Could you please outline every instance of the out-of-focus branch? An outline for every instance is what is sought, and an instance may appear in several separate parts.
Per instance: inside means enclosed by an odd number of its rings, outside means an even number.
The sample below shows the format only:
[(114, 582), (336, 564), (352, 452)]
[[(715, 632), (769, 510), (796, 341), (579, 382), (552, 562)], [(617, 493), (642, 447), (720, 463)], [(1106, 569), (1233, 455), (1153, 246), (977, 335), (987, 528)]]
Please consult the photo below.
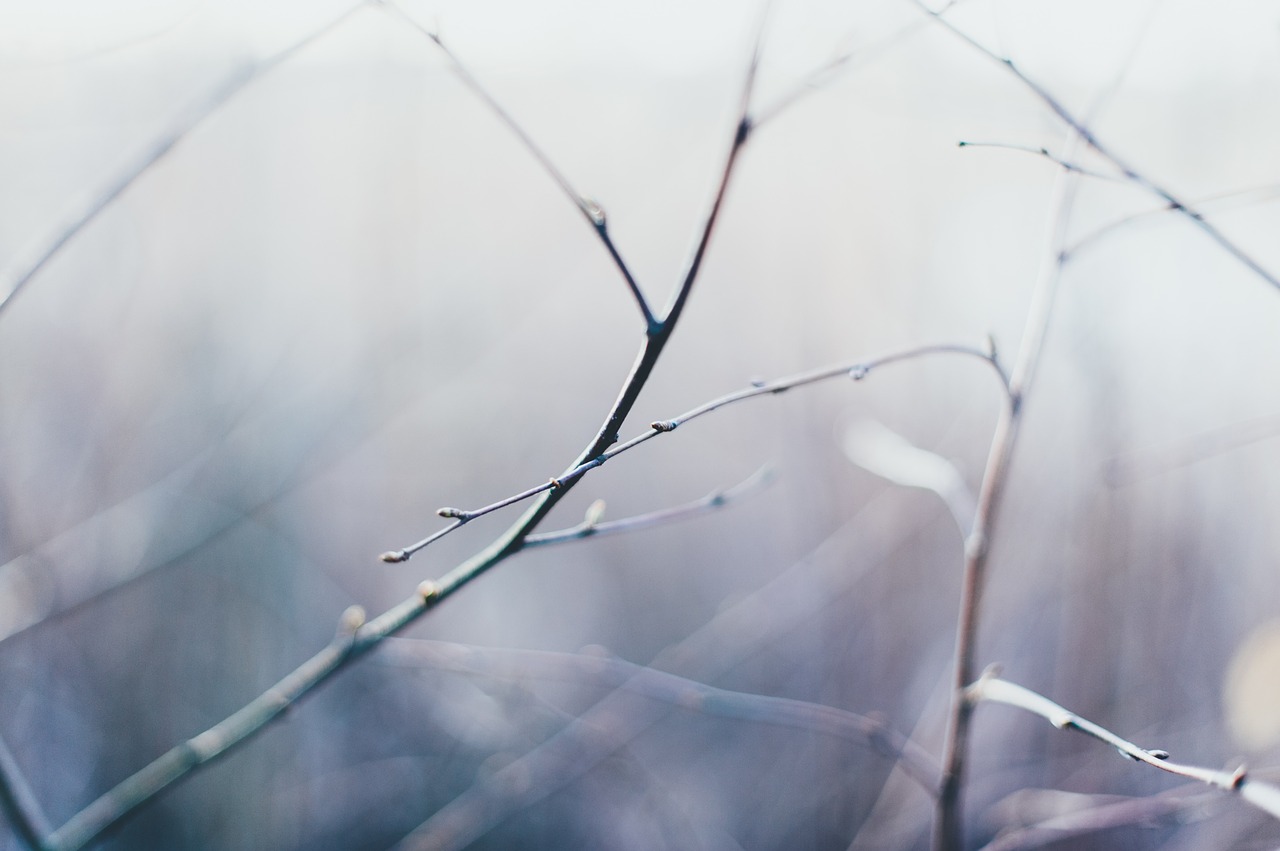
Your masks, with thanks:
[(1121, 487), (1148, 477), (1164, 473), (1200, 462), (1252, 444), (1280, 436), (1280, 413), (1230, 424), (1208, 431), (1186, 437), (1164, 446), (1137, 449), (1109, 459), (1105, 466), (1104, 475), (1106, 483), (1112, 487)]
[(383, 652), (396, 662), (403, 660), (447, 670), (506, 678), (566, 679), (616, 689), (696, 713), (820, 733), (864, 745), (889, 758), (901, 760), (903, 770), (931, 796), (937, 792), (938, 765), (927, 752), (889, 726), (883, 718), (862, 715), (811, 702), (727, 690), (599, 653), (561, 653), (527, 650), (485, 648), (448, 642), (411, 639), (393, 639)]
[(1275, 818), (1280, 820), (1280, 786), (1251, 779), (1243, 765), (1230, 772), (1187, 765), (1170, 761), (1168, 751), (1142, 748), (1106, 729), (1067, 710), (1036, 692), (998, 677), (994, 670), (990, 670), (966, 690), (967, 699), (972, 706), (982, 702), (1001, 703), (1019, 708), (1043, 717), (1060, 730), (1077, 730), (1114, 747), (1124, 756), (1165, 772), (1190, 779), (1217, 789), (1239, 795), (1244, 801)]
[(468, 510), (447, 507), (436, 510), (438, 515), (455, 521), (420, 541), (402, 549), (384, 553), (379, 557), (386, 562), (403, 562), (425, 547), (470, 521), (538, 494), (561, 492), (591, 470), (651, 439), (673, 431), (685, 423), (726, 406), (757, 397), (779, 394), (791, 389), (845, 376), (860, 381), (874, 370), (889, 364), (939, 354), (959, 354), (978, 358), (990, 364), (999, 377), (1003, 387), (1008, 392), (1008, 380), (993, 347), (983, 348), (966, 344), (948, 343), (913, 347), (865, 360), (826, 367), (765, 382), (757, 382), (746, 388), (721, 396), (670, 419), (655, 421), (648, 430), (622, 443), (618, 443), (595, 456), (581, 462), (566, 472), (542, 484), (482, 507)]
[(1274, 288), (1280, 289), (1280, 280), (1207, 220), (1195, 206), (1181, 199), (1165, 187), (1146, 176), (1116, 154), (1095, 135), (1086, 122), (1077, 118), (1050, 92), (1023, 72), (1010, 58), (1000, 55), (968, 34), (944, 17), (943, 11), (934, 11), (922, 0), (912, 0), (920, 9), (957, 37), (987, 57), (1003, 66), (1037, 97), (1087, 144), (1116, 168), (1130, 181), (1167, 202), (1170, 208), (1181, 213), (1203, 231), (1221, 247)]
[(247, 86), (342, 24), (366, 4), (362, 1), (351, 7), (337, 18), (280, 52), (238, 70), (216, 89), (177, 118), (101, 188), (73, 209), (45, 240), (0, 273), (0, 316), (32, 279), (78, 234), (126, 190), (191, 132)]
[[(938, 801), (934, 840), (937, 851), (960, 851), (963, 844), (963, 808), (962, 795), (972, 707), (965, 690), (975, 677), (976, 644), (991, 541), (1001, 496), (1006, 485), (1022, 417), (1023, 402), (1039, 362), (1050, 320), (1063, 263), (1062, 250), (1077, 174), (1064, 168), (1057, 177), (1051, 201), (1045, 249), (1017, 357), (1008, 378), (1008, 404), (1002, 408), (992, 440), (979, 492), (976, 513), (966, 542), (955, 650), (953, 696), (944, 751), (942, 784)], [(1072, 161), (1079, 136), (1073, 132), (1067, 140), (1065, 160)]]
[(1169, 792), (1150, 796), (1115, 799), (1109, 795), (1105, 802), (1054, 815), (1024, 826), (1005, 828), (980, 851), (1024, 851), (1056, 844), (1072, 838), (1092, 835), (1103, 831), (1135, 826), (1152, 827), (1165, 820), (1186, 823), (1191, 814), (1212, 806), (1222, 800), (1220, 795), (1210, 792), (1188, 793), (1188, 788), (1200, 788), (1195, 786), (1181, 786)]
[(43, 839), (51, 830), (39, 803), (26, 782), (22, 771), (4, 739), (0, 736), (0, 806), (20, 840), (32, 851), (42, 851), (45, 847)]
[(489, 92), (444, 42), (439, 33), (424, 27), (391, 0), (375, 0), (397, 18), (430, 40), (448, 59), (456, 75), (475, 95), (481, 99), (518, 140), (590, 223), (625, 281), (644, 319), (648, 333), (652, 334), (658, 329), (659, 323), (639, 285), (621, 256), (608, 231), (606, 213), (598, 202), (578, 192), (542, 149), (534, 141), (523, 128)]
[(596, 500), (588, 509), (582, 522), (574, 527), (557, 531), (531, 534), (526, 539), (526, 547), (546, 546), (589, 538), (642, 530), (700, 516), (717, 510), (769, 483), (773, 474), (767, 465), (747, 479), (732, 488), (714, 491), (700, 499), (685, 504), (612, 521), (602, 521), (605, 505), (604, 500)]

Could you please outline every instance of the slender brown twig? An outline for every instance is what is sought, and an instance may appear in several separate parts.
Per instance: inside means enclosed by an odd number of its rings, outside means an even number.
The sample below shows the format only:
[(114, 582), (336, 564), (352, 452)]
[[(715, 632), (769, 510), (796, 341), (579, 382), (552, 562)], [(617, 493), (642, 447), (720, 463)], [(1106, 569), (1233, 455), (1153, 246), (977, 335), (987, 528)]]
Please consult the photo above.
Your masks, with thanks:
[(477, 518), (537, 495), (561, 491), (591, 470), (655, 437), (671, 432), (683, 424), (724, 407), (753, 398), (779, 394), (791, 389), (845, 376), (858, 380), (865, 378), (871, 371), (890, 364), (936, 354), (959, 354), (978, 358), (990, 364), (1008, 393), (1009, 381), (993, 348), (984, 348), (960, 343), (947, 343), (912, 347), (872, 358), (826, 367), (765, 382), (756, 382), (746, 388), (721, 396), (670, 419), (653, 422), (647, 430), (592, 457), (544, 483), (476, 509), (439, 508), (437, 514), (454, 522), (406, 548), (383, 553), (380, 557), (385, 562), (404, 562), (424, 548)]
[(68, 243), (184, 138), (247, 86), (341, 25), (366, 4), (361, 2), (349, 8), (339, 16), (280, 52), (238, 70), (212, 92), (177, 118), (99, 190), (95, 192), (68, 214), (44, 241), (0, 273), (0, 316), (26, 286)]
[(1077, 730), (1114, 747), (1124, 756), (1157, 769), (1204, 784), (1223, 791), (1239, 795), (1241, 799), (1276, 819), (1280, 819), (1280, 786), (1252, 779), (1243, 765), (1229, 772), (1172, 762), (1167, 751), (1142, 748), (1106, 729), (1065, 709), (1036, 692), (998, 677), (995, 669), (990, 669), (967, 689), (966, 696), (970, 705), (987, 702), (1014, 706), (1043, 717), (1060, 730)]
[(921, 0), (913, 0), (916, 6), (957, 37), (990, 59), (1005, 67), (1087, 144), (1116, 168), (1130, 181), (1167, 202), (1170, 208), (1179, 212), (1197, 226), (1227, 252), (1273, 287), (1280, 289), (1280, 280), (1207, 220), (1199, 210), (1189, 202), (1182, 200), (1163, 185), (1149, 178), (1115, 153), (1095, 135), (1086, 122), (1077, 118), (1054, 95), (1016, 66), (1012, 59), (1000, 55), (965, 32), (943, 16), (943, 11), (932, 10)]
[[(955, 650), (953, 697), (944, 749), (942, 781), (935, 825), (935, 847), (940, 851), (959, 851), (963, 841), (962, 792), (973, 704), (966, 698), (966, 689), (975, 677), (976, 643), (991, 540), (999, 502), (1005, 488), (1022, 417), (1024, 401), (1043, 349), (1063, 262), (1061, 252), (1077, 174), (1064, 168), (1055, 182), (1047, 231), (1047, 246), (1039, 272), (1018, 353), (1009, 378), (1007, 404), (1003, 407), (993, 436), (979, 492), (976, 513), (966, 542)], [(1066, 161), (1072, 160), (1078, 135), (1073, 132), (1067, 143)]]

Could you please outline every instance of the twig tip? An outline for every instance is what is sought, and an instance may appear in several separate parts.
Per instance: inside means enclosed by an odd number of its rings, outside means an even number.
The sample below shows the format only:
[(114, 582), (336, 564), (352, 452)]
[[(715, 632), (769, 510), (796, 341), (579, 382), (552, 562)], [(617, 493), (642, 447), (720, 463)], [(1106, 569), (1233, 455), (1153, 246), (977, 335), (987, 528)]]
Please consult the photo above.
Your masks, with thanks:
[(398, 550), (394, 551), (389, 551), (382, 553), (379, 557), (381, 561), (388, 563), (400, 563), (408, 560), (409, 554), (403, 550)]
[(467, 518), (467, 512), (453, 507), (442, 507), (436, 510), (437, 515), (443, 518), (449, 518), (463, 520)]

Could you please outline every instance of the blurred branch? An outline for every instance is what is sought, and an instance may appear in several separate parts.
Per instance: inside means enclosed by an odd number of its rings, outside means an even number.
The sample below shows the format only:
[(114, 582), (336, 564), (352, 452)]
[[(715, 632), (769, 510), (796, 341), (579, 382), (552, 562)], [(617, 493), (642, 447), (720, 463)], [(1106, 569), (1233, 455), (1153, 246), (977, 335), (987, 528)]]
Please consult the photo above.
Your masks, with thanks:
[(858, 382), (875, 370), (889, 364), (937, 354), (957, 354), (975, 357), (989, 363), (996, 372), (1007, 393), (1009, 384), (993, 345), (985, 349), (970, 345), (946, 343), (913, 347), (866, 360), (826, 367), (785, 377), (768, 382), (756, 382), (747, 388), (724, 395), (667, 420), (654, 421), (648, 430), (622, 443), (617, 444), (586, 460), (547, 482), (485, 506), (468, 510), (446, 507), (437, 510), (437, 514), (455, 521), (411, 546), (381, 554), (381, 560), (394, 563), (406, 561), (419, 551), (470, 521), (541, 493), (560, 493), (591, 470), (651, 439), (670, 432), (689, 421), (729, 405), (760, 396), (776, 395), (791, 389), (835, 378), (847, 376)]
[(1220, 796), (1210, 792), (1187, 794), (1187, 787), (1180, 787), (1170, 792), (1144, 797), (1116, 799), (1110, 797), (1104, 802), (1053, 815), (1028, 825), (1003, 829), (980, 851), (1024, 851), (1110, 830), (1127, 827), (1153, 827), (1163, 820), (1174, 821), (1180, 824), (1189, 820), (1188, 812), (1201, 809), (1221, 800)]
[[(962, 793), (972, 707), (965, 690), (974, 679), (977, 636), (991, 540), (1001, 496), (1005, 488), (1022, 418), (1023, 402), (1040, 359), (1063, 264), (1062, 248), (1077, 179), (1076, 173), (1063, 168), (1055, 181), (1047, 226), (1047, 245), (1039, 270), (1018, 353), (1008, 381), (1008, 404), (1001, 409), (979, 490), (976, 513), (966, 543), (955, 651), (953, 694), (944, 752), (944, 767), (935, 825), (935, 848), (939, 851), (959, 851), (963, 843), (963, 814)], [(1065, 161), (1072, 160), (1080, 137), (1074, 130), (1067, 139)]]
[(1016, 66), (1011, 58), (1000, 55), (960, 29), (942, 14), (947, 10), (936, 11), (929, 8), (923, 0), (913, 0), (914, 4), (957, 37), (984, 55), (1006, 68), (1067, 125), (1082, 140), (1119, 170), (1128, 180), (1166, 201), (1171, 209), (1177, 210), (1203, 231), (1221, 247), (1274, 288), (1280, 289), (1280, 280), (1207, 220), (1197, 208), (1176, 196), (1169, 190), (1138, 171), (1097, 138), (1085, 122), (1077, 118), (1051, 93)]
[(338, 27), (366, 4), (360, 1), (332, 21), (280, 52), (238, 70), (215, 90), (175, 120), (105, 185), (65, 216), (64, 221), (37, 247), (20, 257), (0, 274), (0, 316), (37, 273), (77, 235), (139, 178), (161, 159), (192, 131), (251, 83)]
[(1104, 470), (1105, 482), (1111, 487), (1122, 487), (1151, 476), (1159, 475), (1209, 459), (1252, 444), (1280, 436), (1280, 413), (1226, 425), (1178, 440), (1165, 446), (1142, 448), (1113, 457), (1106, 462)]
[(913, 445), (906, 438), (875, 420), (865, 419), (851, 424), (845, 431), (841, 444), (846, 457), (857, 466), (898, 485), (929, 490), (938, 496), (949, 510), (963, 539), (969, 536), (976, 508), (975, 497), (955, 465), (943, 457)]
[(772, 479), (772, 470), (766, 466), (739, 484), (726, 490), (717, 490), (696, 501), (656, 511), (612, 521), (601, 521), (605, 508), (604, 500), (596, 500), (588, 509), (582, 523), (564, 530), (529, 535), (525, 540), (526, 547), (546, 546), (577, 540), (646, 529), (672, 522), (693, 518), (712, 512), (759, 488), (769, 484)]
[(804, 701), (720, 689), (695, 680), (632, 663), (603, 653), (561, 653), (529, 650), (485, 648), (449, 642), (394, 638), (383, 652), (391, 651), (397, 661), (406, 660), (440, 669), (503, 678), (565, 679), (625, 691), (672, 707), (706, 715), (819, 733), (866, 746), (889, 758), (901, 760), (904, 771), (930, 795), (935, 795), (939, 767), (928, 753), (888, 726), (884, 718), (856, 714), (845, 710)]
[[(855, 514), (807, 555), (757, 589), (724, 608), (688, 636), (659, 653), (649, 665), (702, 682), (711, 681), (824, 608), (838, 603), (865, 568), (880, 563), (921, 532), (918, 525), (895, 531), (889, 540), (878, 540), (887, 527), (867, 520), (866, 525), (873, 537), (858, 542), (853, 560), (842, 541), (844, 531), (859, 527), (861, 514)], [(431, 837), (442, 850), (467, 848), (503, 819), (564, 787), (661, 720), (672, 710), (668, 704), (638, 704), (627, 695), (615, 690), (590, 706), (561, 731), (490, 776), (481, 779), (431, 816), (415, 833), (416, 841)]]
[(21, 842), (32, 851), (42, 851), (45, 847), (42, 837), (49, 834), (50, 828), (39, 803), (27, 783), (20, 767), (4, 739), (0, 736), (0, 806)]
[[(1211, 207), (1217, 209), (1232, 209), (1256, 203), (1265, 203), (1280, 198), (1280, 184), (1272, 184), (1252, 188), (1218, 193), (1200, 198), (1193, 202), (1199, 210)], [(1178, 210), (1177, 206), (1167, 203), (1161, 206), (1127, 215), (1101, 226), (1081, 237), (1066, 249), (1064, 253), (1069, 257), (1073, 257), (1084, 248), (1126, 225), (1135, 221)]]
[(793, 88), (756, 113), (754, 125), (757, 129), (814, 92), (821, 90), (842, 74), (867, 65), (903, 42), (922, 31), (928, 26), (928, 22), (916, 22), (897, 29), (881, 40), (870, 45), (841, 51), (809, 72)]
[(606, 213), (600, 204), (578, 192), (563, 174), (523, 128), (488, 91), (443, 41), (439, 33), (428, 29), (415, 20), (392, 0), (374, 0), (397, 18), (430, 40), (448, 59), (456, 75), (475, 95), (481, 99), (526, 149), (590, 223), (624, 279), (645, 320), (647, 332), (652, 335), (659, 330), (660, 324), (629, 268), (623, 260), (608, 231)]
[(967, 701), (972, 705), (984, 702), (1003, 703), (1041, 716), (1060, 729), (1075, 729), (1116, 748), (1122, 755), (1160, 770), (1238, 795), (1254, 807), (1280, 820), (1280, 786), (1250, 779), (1243, 765), (1230, 772), (1175, 763), (1170, 760), (1167, 751), (1141, 748), (1110, 731), (1067, 710), (1039, 694), (1024, 687), (999, 678), (994, 669), (990, 669), (966, 690)]

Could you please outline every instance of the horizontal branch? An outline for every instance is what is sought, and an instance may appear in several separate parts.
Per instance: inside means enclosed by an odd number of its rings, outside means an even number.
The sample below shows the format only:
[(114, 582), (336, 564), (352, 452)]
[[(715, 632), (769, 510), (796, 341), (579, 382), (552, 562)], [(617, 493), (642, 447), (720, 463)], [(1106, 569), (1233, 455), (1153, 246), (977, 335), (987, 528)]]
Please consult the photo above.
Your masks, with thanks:
[(78, 234), (184, 138), (252, 82), (339, 26), (366, 4), (362, 2), (351, 7), (329, 23), (271, 57), (238, 70), (215, 90), (174, 121), (100, 189), (67, 215), (62, 223), (41, 244), (0, 273), (0, 316), (36, 275)]
[(1115, 182), (1126, 182), (1124, 175), (1106, 173), (1092, 170), (1073, 162), (1068, 161), (1054, 154), (1045, 147), (1036, 147), (1010, 143), (996, 142), (978, 142), (961, 140), (957, 146), (964, 148), (989, 148), (1022, 152), (1032, 154), (1043, 158), (1068, 171), (1103, 180)]
[(603, 654), (565, 653), (529, 650), (487, 648), (450, 642), (416, 639), (392, 639), (379, 658), (429, 665), (434, 668), (505, 678), (567, 679), (604, 688), (616, 689), (699, 714), (820, 733), (867, 746), (883, 756), (900, 761), (904, 772), (930, 796), (937, 794), (938, 766), (928, 752), (889, 726), (882, 717), (866, 716), (811, 702), (728, 690)]
[(447, 507), (436, 510), (440, 516), (454, 519), (454, 523), (407, 547), (383, 553), (379, 558), (385, 562), (396, 563), (405, 561), (425, 547), (473, 520), (541, 493), (561, 489), (574, 482), (591, 470), (657, 436), (673, 431), (682, 424), (729, 405), (760, 396), (779, 394), (791, 389), (845, 376), (860, 381), (874, 370), (889, 364), (937, 354), (957, 354), (975, 357), (989, 363), (999, 376), (1002, 385), (1008, 392), (1009, 382), (992, 345), (985, 349), (965, 344), (937, 344), (914, 347), (870, 359), (827, 367), (766, 382), (753, 383), (750, 387), (724, 395), (670, 419), (652, 422), (648, 430), (585, 461), (547, 482), (479, 508), (467, 510)]
[(1075, 116), (1054, 95), (1016, 66), (1012, 59), (1000, 55), (965, 32), (943, 16), (943, 12), (930, 9), (923, 0), (913, 0), (919, 8), (958, 38), (982, 54), (1004, 67), (1038, 98), (1087, 144), (1116, 168), (1130, 181), (1167, 202), (1171, 209), (1176, 210), (1192, 222), (1232, 256), (1274, 288), (1280, 289), (1280, 280), (1207, 220), (1201, 212), (1189, 202), (1182, 200), (1168, 189), (1137, 170), (1114, 152), (1098, 138), (1086, 123)]
[(1034, 691), (1002, 679), (990, 669), (967, 690), (967, 698), (973, 704), (988, 702), (1010, 705), (1043, 717), (1057, 728), (1077, 730), (1114, 747), (1124, 756), (1165, 772), (1190, 779), (1239, 796), (1247, 803), (1280, 820), (1280, 787), (1251, 779), (1243, 765), (1230, 772), (1181, 764), (1171, 761), (1169, 753), (1163, 750), (1142, 748), (1106, 729), (1069, 711)]
[(766, 465), (750, 477), (732, 488), (714, 491), (700, 499), (685, 504), (612, 521), (601, 521), (605, 507), (604, 500), (597, 500), (589, 507), (582, 523), (570, 528), (552, 532), (531, 534), (525, 540), (525, 547), (547, 546), (576, 540), (642, 530), (672, 522), (694, 518), (719, 509), (752, 491), (769, 483), (772, 478), (772, 471)]

